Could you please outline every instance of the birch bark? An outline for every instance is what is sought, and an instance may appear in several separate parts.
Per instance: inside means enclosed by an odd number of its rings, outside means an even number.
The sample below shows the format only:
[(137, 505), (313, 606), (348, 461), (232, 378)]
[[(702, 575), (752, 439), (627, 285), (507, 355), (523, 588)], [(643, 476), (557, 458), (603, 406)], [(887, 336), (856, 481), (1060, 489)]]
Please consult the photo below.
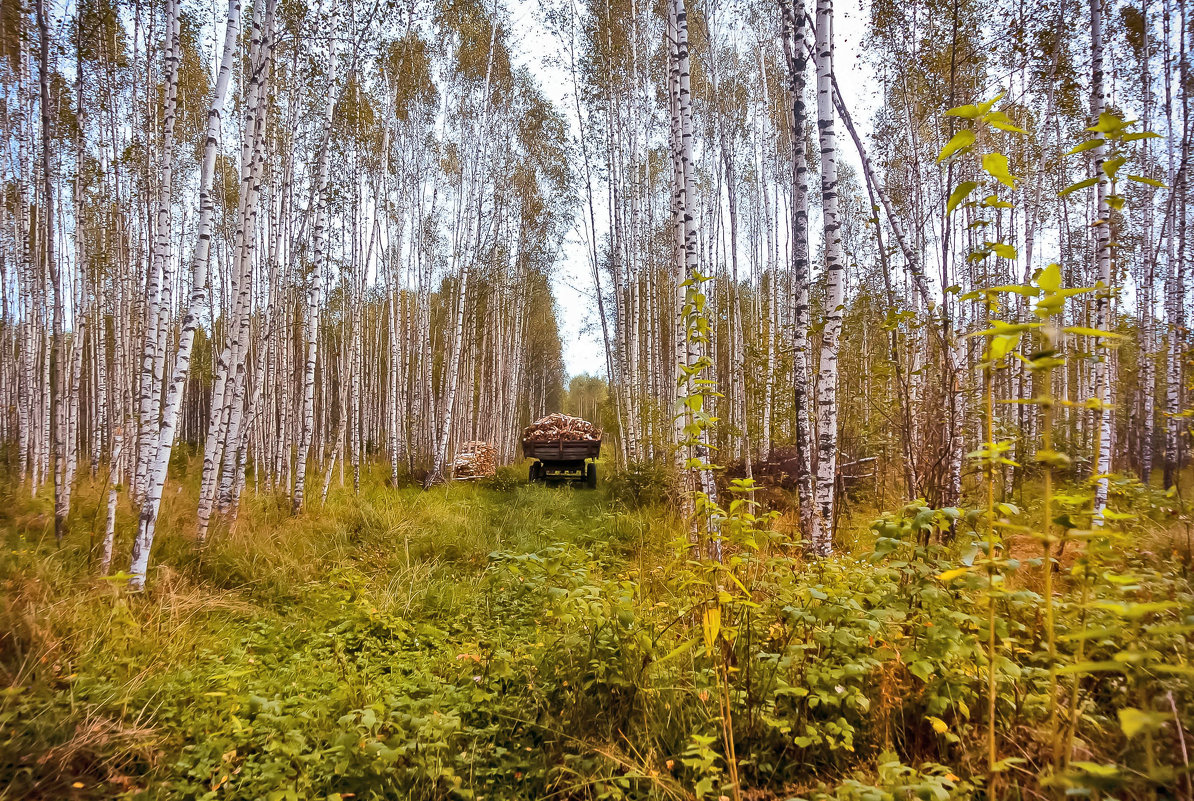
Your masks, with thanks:
[(809, 415), (811, 390), (808, 333), (810, 322), (809, 294), (810, 268), (808, 233), (808, 170), (805, 144), (807, 116), (805, 94), (808, 60), (806, 56), (806, 29), (807, 17), (802, 0), (781, 0), (781, 18), (785, 32), (782, 40), (789, 71), (789, 90), (792, 109), (791, 136), (793, 143), (791, 221), (792, 241), (791, 248), (793, 295), (792, 323), (793, 353), (793, 388), (797, 462), (796, 480), (802, 534), (811, 540), (816, 525), (812, 467), (813, 438)]
[(151, 466), (146, 497), (142, 503), (137, 535), (134, 541), (130, 565), (130, 589), (139, 590), (144, 587), (168, 465), (178, 421), (182, 398), (190, 369), (194, 338), (200, 315), (206, 303), (213, 211), (212, 183), (226, 97), (240, 29), (241, 9), (240, 0), (230, 0), (226, 17), (224, 44), (212, 102), (208, 111), (204, 153), (200, 171), (199, 200), (200, 210), (197, 228), (198, 239), (191, 265), (191, 288), (186, 315), (183, 320), (171, 380), (166, 393), (156, 450), (156, 457)]
[(837, 162), (833, 99), (833, 0), (817, 0), (817, 14), (815, 54), (817, 78), (817, 113), (821, 162), (821, 188), (826, 278), (825, 322), (823, 328), (817, 389), (818, 455), (815, 491), (815, 513), (810, 540), (812, 552), (824, 556), (832, 552), (837, 463), (838, 425), (837, 391), (839, 338), (842, 324), (845, 276), (842, 255), (839, 212)]
[(301, 413), (301, 431), (294, 472), (294, 485), (292, 495), (292, 514), (301, 512), (304, 500), (307, 467), (314, 434), (315, 423), (314, 414), (315, 373), (319, 339), (320, 309), (320, 297), (323, 281), (324, 255), (328, 212), (328, 162), (331, 145), (332, 119), (334, 109), (336, 56), (334, 41), (329, 43), (327, 64), (328, 74), (328, 86), (324, 112), (323, 131), (317, 165), (314, 198), (316, 211), (313, 235), (311, 272), (307, 289), (307, 312), (304, 329), (305, 351)]
[[(1103, 134), (1095, 134), (1101, 143), (1092, 150), (1094, 171), (1097, 181), (1095, 188), (1096, 218), (1093, 224), (1095, 244), (1095, 267), (1101, 287), (1095, 298), (1095, 328), (1108, 331), (1112, 323), (1110, 206), (1108, 202), (1109, 182), (1104, 171), (1105, 146)], [(1108, 475), (1111, 467), (1112, 425), (1109, 365), (1111, 354), (1106, 342), (1099, 340), (1101, 351), (1096, 357), (1094, 367), (1094, 396), (1099, 400), (1095, 470), (1096, 476), (1094, 507), (1094, 519), (1096, 526), (1101, 523), (1108, 496)], [(1092, 125), (1097, 125), (1106, 105), (1106, 94), (1104, 73), (1103, 14), (1102, 0), (1089, 0), (1092, 58), (1091, 107)]]

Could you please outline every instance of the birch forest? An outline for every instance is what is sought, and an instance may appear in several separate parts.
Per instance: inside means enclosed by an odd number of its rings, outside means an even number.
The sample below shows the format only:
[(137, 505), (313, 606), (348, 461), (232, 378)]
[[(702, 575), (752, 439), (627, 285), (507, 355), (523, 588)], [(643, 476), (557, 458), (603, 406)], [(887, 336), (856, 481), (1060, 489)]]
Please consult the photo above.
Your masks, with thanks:
[(4, 0), (0, 10), (0, 799), (559, 799), (895, 801), (1194, 798), (1194, 500), (1190, 499), (1194, 261), (1191, 167), (1194, 19), (1182, 0), (68, 0)]

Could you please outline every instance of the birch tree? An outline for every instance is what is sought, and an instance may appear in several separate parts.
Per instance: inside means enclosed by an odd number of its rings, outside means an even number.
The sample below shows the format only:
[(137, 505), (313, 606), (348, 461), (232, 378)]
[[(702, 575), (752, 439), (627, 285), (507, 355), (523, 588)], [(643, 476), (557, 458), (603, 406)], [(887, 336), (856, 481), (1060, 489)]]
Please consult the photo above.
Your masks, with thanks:
[(203, 159), (201, 165), (199, 191), (199, 216), (196, 233), (197, 239), (192, 260), (190, 297), (181, 330), (170, 383), (166, 394), (157, 441), (155, 462), (150, 466), (147, 494), (143, 502), (129, 567), (131, 589), (139, 590), (144, 587), (169, 462), (183, 394), (189, 373), (195, 333), (206, 300), (214, 207), (212, 195), (212, 184), (226, 98), (240, 31), (241, 9), (240, 0), (229, 0), (225, 22), (224, 43), (213, 97), (208, 110)]

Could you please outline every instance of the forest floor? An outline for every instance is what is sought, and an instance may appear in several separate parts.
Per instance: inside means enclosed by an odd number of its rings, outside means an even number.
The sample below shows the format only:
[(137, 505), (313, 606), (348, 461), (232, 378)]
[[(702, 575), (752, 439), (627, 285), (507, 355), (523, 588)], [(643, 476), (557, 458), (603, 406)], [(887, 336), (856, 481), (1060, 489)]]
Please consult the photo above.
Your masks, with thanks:
[[(848, 556), (806, 570), (794, 550), (778, 548), (752, 589), (762, 605), (740, 624), (747, 663), (731, 665), (740, 778), (727, 771), (721, 722), (727, 677), (702, 662), (699, 575), (686, 566), (680, 528), (667, 505), (636, 508), (599, 491), (529, 485), (509, 475), (487, 483), (392, 489), (368, 475), (359, 495), (335, 486), (325, 505), (291, 519), (284, 500), (248, 492), (239, 519), (197, 552), (192, 543), (194, 490), (184, 479), (168, 495), (148, 591), (130, 596), (119, 578), (96, 578), (89, 564), (92, 524), (102, 527), (101, 486), (79, 493), (69, 542), (54, 547), (50, 500), (0, 489), (0, 798), (581, 798), (727, 798), (738, 783), (755, 800), (835, 793), (840, 798), (868, 798), (871, 785), (943, 797), (967, 797), (979, 789), (981, 726), (980, 628), (972, 599), (934, 589), (943, 561), (876, 563), (873, 532), (855, 532), (870, 560)], [(1006, 726), (1020, 729), (1014, 751), (1031, 763), (1040, 744), (1028, 728), (1041, 664), (1026, 656), (1017, 668), (1021, 694)], [(1183, 567), (1149, 580), (1179, 603), (1178, 619), (1194, 614)], [(1001, 637), (1029, 639), (1036, 609), (1009, 601)], [(1191, 700), (1188, 679), (1175, 686), (1181, 709)], [(120, 525), (126, 539), (134, 521), (124, 509)]]

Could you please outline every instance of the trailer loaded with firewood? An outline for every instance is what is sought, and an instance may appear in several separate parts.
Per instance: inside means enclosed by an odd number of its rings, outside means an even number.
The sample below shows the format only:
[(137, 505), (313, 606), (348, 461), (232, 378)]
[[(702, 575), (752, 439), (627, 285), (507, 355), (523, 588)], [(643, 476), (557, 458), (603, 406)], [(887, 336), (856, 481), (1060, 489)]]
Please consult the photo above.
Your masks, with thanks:
[(599, 457), (602, 438), (602, 430), (581, 418), (555, 413), (535, 421), (523, 431), (522, 446), (524, 456), (535, 460), (529, 467), (529, 481), (547, 483), (568, 482), (583, 483), (590, 488), (595, 488), (597, 483), (597, 470), (595, 460)]

